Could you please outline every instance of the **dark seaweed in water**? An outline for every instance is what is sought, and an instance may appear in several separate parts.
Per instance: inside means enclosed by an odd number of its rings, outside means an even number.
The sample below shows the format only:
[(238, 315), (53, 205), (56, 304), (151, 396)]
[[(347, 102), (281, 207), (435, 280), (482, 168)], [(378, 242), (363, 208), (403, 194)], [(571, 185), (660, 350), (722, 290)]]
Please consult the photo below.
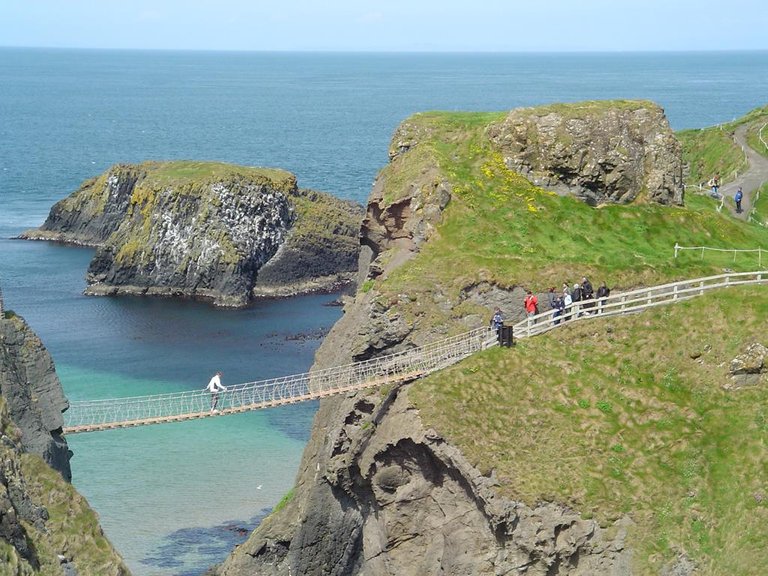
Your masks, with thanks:
[(162, 569), (177, 569), (176, 576), (201, 576), (209, 569), (205, 567), (222, 562), (235, 546), (242, 544), (261, 521), (270, 513), (271, 509), (263, 509), (260, 513), (247, 521), (237, 520), (228, 521), (216, 526), (185, 528), (169, 534), (155, 550), (141, 561), (142, 565)]
[(321, 327), (317, 329), (312, 331), (298, 333), (289, 335), (285, 337), (285, 341), (297, 341), (318, 340), (323, 338), (329, 333), (329, 329), (325, 327)]

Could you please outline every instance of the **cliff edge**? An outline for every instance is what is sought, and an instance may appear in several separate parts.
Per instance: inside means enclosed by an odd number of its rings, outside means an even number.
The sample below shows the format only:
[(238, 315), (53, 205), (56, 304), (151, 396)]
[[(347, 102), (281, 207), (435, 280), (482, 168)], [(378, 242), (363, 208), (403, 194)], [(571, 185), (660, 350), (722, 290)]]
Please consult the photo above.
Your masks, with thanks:
[[(708, 463), (722, 429), (704, 416), (724, 401), (719, 370), (736, 348), (759, 336), (759, 324), (748, 310), (729, 325), (740, 330), (738, 338), (711, 339), (710, 317), (727, 321), (727, 297), (705, 303), (698, 313), (680, 308), (655, 322), (639, 315), (624, 327), (587, 324), (510, 349), (492, 349), (418, 382), (321, 401), (294, 487), (274, 513), (215, 572), (218, 576), (271, 575), (436, 575), (499, 574), (612, 576), (646, 573), (686, 576), (708, 562), (712, 541), (700, 536), (718, 521), (703, 510), (738, 510), (731, 518), (749, 518), (757, 503), (762, 519), (764, 484), (752, 477), (755, 465), (743, 466), (749, 486), (737, 494), (738, 506), (711, 505), (710, 494), (732, 493), (709, 481), (707, 470), (731, 470), (733, 462)], [(747, 229), (707, 207), (684, 207), (679, 187), (680, 150), (658, 106), (646, 103), (607, 102), (564, 105), (557, 119), (549, 106), (532, 114), (615, 143), (630, 134), (620, 178), (613, 162), (593, 162), (587, 141), (574, 146), (572, 132), (558, 130), (550, 145), (529, 156), (528, 166), (547, 166), (533, 156), (575, 164), (570, 176), (548, 175), (550, 186), (536, 185), (540, 169), (517, 168), (511, 135), (522, 131), (534, 139), (528, 111), (505, 113), (423, 113), (405, 120), (393, 135), (389, 163), (376, 178), (361, 229), (361, 263), (358, 290), (319, 349), (314, 370), (407, 349), (487, 324), (494, 306), (501, 306), (508, 323), (524, 317), (523, 298), (527, 288), (539, 293), (542, 310), (547, 308), (546, 287), (606, 277), (616, 290), (718, 272), (718, 264), (694, 261), (682, 272), (669, 253), (675, 242), (750, 235), (766, 240), (766, 231)], [(744, 424), (732, 431), (753, 446), (765, 439), (766, 429)], [(742, 539), (722, 561), (753, 550)], [(684, 334), (698, 316), (704, 319), (691, 341)], [(675, 346), (676, 338), (694, 347), (682, 355)], [(763, 418), (745, 410), (743, 424)], [(731, 541), (726, 530), (714, 539)], [(752, 405), (746, 396), (739, 409)]]
[(38, 574), (73, 576), (126, 576), (130, 573), (102, 532), (96, 515), (85, 500), (69, 483), (71, 476), (69, 461), (71, 454), (61, 433), (63, 424), (62, 413), (68, 406), (50, 356), (40, 340), (22, 318), (9, 311), (4, 311), (0, 300), (0, 574), (16, 576), (30, 576)]

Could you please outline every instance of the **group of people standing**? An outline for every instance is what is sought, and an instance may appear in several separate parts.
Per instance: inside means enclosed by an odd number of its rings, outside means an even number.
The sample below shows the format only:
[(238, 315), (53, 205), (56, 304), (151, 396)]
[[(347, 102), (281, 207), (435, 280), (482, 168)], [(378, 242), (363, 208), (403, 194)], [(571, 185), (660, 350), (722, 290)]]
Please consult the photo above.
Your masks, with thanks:
[(572, 317), (577, 317), (583, 314), (589, 314), (595, 305), (595, 299), (601, 299), (609, 296), (610, 290), (604, 282), (598, 287), (597, 292), (595, 292), (591, 283), (586, 277), (583, 277), (581, 283), (574, 283), (572, 290), (568, 283), (564, 283), (562, 289), (562, 293), (558, 294), (554, 287), (550, 288), (548, 293), (550, 305), (553, 311), (552, 319), (555, 325), (559, 324), (563, 316)]
[[(720, 199), (721, 197), (719, 190), (721, 184), (720, 180), (720, 176), (716, 174), (707, 183), (711, 190), (710, 194), (712, 198)], [(736, 207), (736, 213), (742, 213), (743, 211), (742, 207), (743, 193), (742, 187), (739, 186), (734, 196), (734, 199)]]
[[(575, 283), (572, 287), (567, 282), (563, 284), (562, 291), (558, 293), (553, 286), (548, 291), (548, 302), (552, 312), (552, 321), (556, 325), (565, 320), (592, 313), (598, 300), (606, 298), (610, 295), (610, 290), (604, 281), (595, 292), (589, 278), (583, 277), (580, 283)], [(538, 298), (531, 290), (527, 290), (523, 303), (526, 316), (530, 318), (539, 314)], [(504, 323), (503, 316), (500, 308), (496, 307), (490, 322), (490, 327), (498, 332)]]

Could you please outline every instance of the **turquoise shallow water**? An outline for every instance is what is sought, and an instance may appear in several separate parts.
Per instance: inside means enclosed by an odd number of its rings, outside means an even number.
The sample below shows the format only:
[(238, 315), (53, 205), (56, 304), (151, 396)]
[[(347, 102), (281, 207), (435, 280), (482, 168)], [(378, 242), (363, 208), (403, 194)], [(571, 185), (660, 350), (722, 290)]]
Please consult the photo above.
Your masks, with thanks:
[[(8, 306), (24, 316), (51, 350), (67, 395), (73, 400), (202, 388), (215, 370), (223, 370), (225, 384), (300, 372), (309, 368), (320, 337), (341, 314), (326, 295), (262, 302), (247, 310), (221, 311), (197, 303), (133, 298), (87, 298), (81, 295), (92, 250), (7, 239), (42, 222), (52, 204), (114, 163), (159, 159), (206, 159), (285, 168), (297, 174), (300, 184), (364, 202), (378, 169), (387, 161), (388, 141), (401, 119), (425, 110), (502, 110), (551, 102), (606, 98), (646, 98), (663, 105), (674, 129), (702, 127), (730, 120), (766, 103), (768, 91), (768, 52), (643, 54), (337, 54), (146, 52), (0, 49), (0, 281)], [(316, 407), (315, 403), (249, 414), (139, 429), (72, 436), (74, 483), (99, 513), (106, 531), (136, 575), (194, 575), (221, 559), (291, 486)]]

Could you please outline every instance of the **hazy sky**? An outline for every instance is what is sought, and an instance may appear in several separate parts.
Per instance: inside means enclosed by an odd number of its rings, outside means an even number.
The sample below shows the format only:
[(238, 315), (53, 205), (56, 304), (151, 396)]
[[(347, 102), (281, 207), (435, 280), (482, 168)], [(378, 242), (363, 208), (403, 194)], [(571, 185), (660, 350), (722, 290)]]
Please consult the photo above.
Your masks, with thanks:
[(635, 0), (631, 2), (617, 0), (231, 0), (0, 0), (0, 46), (233, 50), (442, 51), (594, 51), (768, 49), (768, 0)]

